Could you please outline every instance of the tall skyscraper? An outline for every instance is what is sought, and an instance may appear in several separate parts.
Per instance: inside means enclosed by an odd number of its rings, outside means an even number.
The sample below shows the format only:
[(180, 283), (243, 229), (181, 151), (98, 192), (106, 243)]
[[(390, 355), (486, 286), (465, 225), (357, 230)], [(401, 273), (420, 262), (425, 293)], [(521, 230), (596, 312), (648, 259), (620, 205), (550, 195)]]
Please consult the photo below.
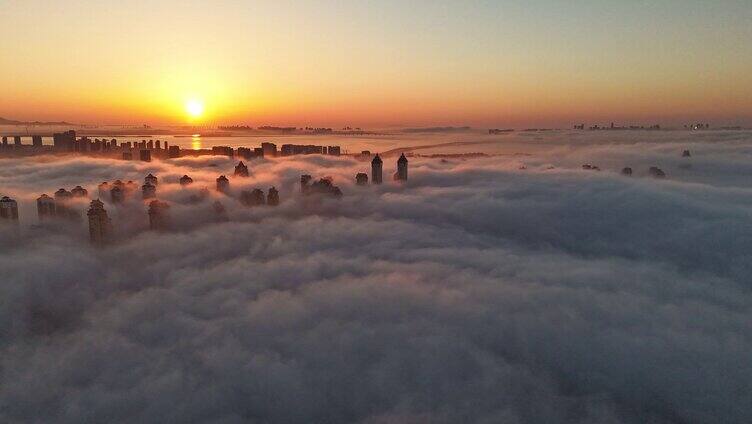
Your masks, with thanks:
[(139, 159), (142, 161), (150, 162), (151, 160), (151, 151), (147, 149), (141, 149), (139, 152)]
[(7, 222), (18, 223), (18, 209), (17, 202), (9, 197), (5, 196), (0, 199), (0, 219)]
[(110, 187), (109, 183), (105, 181), (98, 185), (98, 194), (100, 198), (103, 198), (110, 194)]
[(70, 192), (73, 197), (87, 197), (88, 195), (88, 191), (79, 185), (80, 186), (77, 186), (73, 189)]
[(22, 145), (22, 141), (21, 136), (14, 136), (14, 145), (16, 146), (20, 146)]
[(121, 185), (115, 185), (111, 188), (110, 193), (110, 197), (113, 204), (122, 204), (124, 200), (125, 196), (124, 189)]
[(144, 184), (148, 183), (153, 185), (156, 186), (158, 185), (158, 178), (152, 174), (150, 172), (144, 179)]
[(242, 191), (240, 197), (240, 202), (244, 205), (249, 207), (254, 206), (263, 205), (265, 202), (265, 196), (262, 190), (257, 188), (251, 191)]
[(179, 158), (180, 156), (180, 147), (175, 145), (173, 145), (168, 148), (167, 147), (168, 153), (168, 157), (171, 158)]
[(229, 190), (230, 183), (226, 176), (222, 175), (216, 179), (216, 190), (222, 193), (227, 193)]
[(47, 195), (43, 193), (37, 200), (37, 205), (38, 217), (40, 221), (48, 220), (52, 218), (56, 215), (56, 207), (55, 200)]
[(268, 142), (263, 142), (262, 144), (261, 142), (261, 147), (263, 154), (264, 157), (273, 157), (277, 156), (277, 148), (276, 144)]
[(109, 218), (102, 202), (97, 199), (91, 201), (89, 209), (87, 213), (89, 224), (90, 239), (92, 243), (99, 245), (105, 244), (110, 241), (112, 232), (111, 222)]
[(368, 183), (368, 175), (365, 173), (358, 173), (356, 176), (356, 184), (359, 185), (367, 185)]
[(76, 134), (74, 130), (70, 130), (65, 132), (53, 134), (53, 147), (55, 151), (62, 152), (70, 152), (74, 151), (75, 141)]
[(237, 166), (236, 166), (234, 171), (234, 175), (240, 177), (248, 177), (249, 175), (249, 171), (247, 166), (241, 161), (240, 161)]
[(382, 160), (378, 154), (376, 154), (371, 163), (372, 177), (372, 184), (382, 184), (382, 177), (383, 173), (382, 172), (383, 164)]
[(153, 230), (167, 230), (170, 224), (169, 213), (170, 204), (158, 200), (154, 200), (149, 203), (148, 216), (149, 214), (150, 228)]
[(72, 193), (71, 193), (63, 188), (61, 188), (55, 192), (54, 196), (56, 201), (59, 202), (66, 202), (72, 198), (73, 197)]
[(408, 161), (403, 152), (397, 162), (397, 172), (394, 179), (401, 181), (407, 181), (408, 177)]
[(267, 200), (267, 204), (271, 206), (277, 206), (279, 203), (279, 194), (278, 190), (274, 187), (271, 187), (268, 191)]
[(56, 206), (56, 215), (63, 218), (74, 218), (79, 215), (70, 207), (70, 202), (73, 197), (72, 193), (68, 191), (63, 188), (61, 188), (54, 193), (54, 197)]
[(34, 135), (33, 137), (32, 135), (32, 142), (33, 146), (38, 148), (41, 147), (42, 147), (42, 137), (38, 135)]
[(145, 199), (151, 199), (156, 198), (156, 186), (148, 182), (146, 182), (142, 187), (142, 198)]

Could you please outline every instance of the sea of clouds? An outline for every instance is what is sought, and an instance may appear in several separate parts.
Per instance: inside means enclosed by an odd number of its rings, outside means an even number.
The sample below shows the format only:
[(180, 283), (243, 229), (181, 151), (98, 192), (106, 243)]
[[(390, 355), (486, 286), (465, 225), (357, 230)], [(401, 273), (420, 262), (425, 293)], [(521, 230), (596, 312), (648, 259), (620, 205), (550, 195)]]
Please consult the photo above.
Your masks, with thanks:
[[(386, 158), (384, 186), (355, 187), (355, 172), (369, 172), (369, 163), (349, 158), (313, 156), (250, 161), (251, 178), (233, 178), (233, 160), (216, 157), (145, 163), (88, 158), (0, 159), (0, 193), (18, 199), (21, 218), (19, 229), (4, 228), (0, 248), (0, 422), (279, 422), (294, 423), (563, 422), (616, 423), (751, 422), (752, 416), (752, 134), (741, 132), (703, 135), (684, 141), (571, 142), (559, 134), (535, 154), (472, 158), (411, 158), (409, 183), (397, 186), (390, 179), (396, 157)], [(107, 203), (118, 241), (103, 250), (89, 245), (85, 221), (58, 226), (38, 226), (34, 201), (40, 194), (83, 184), (95, 198), (97, 183), (118, 178), (139, 183), (150, 171), (159, 177), (158, 196), (171, 204), (173, 231), (149, 232), (145, 204), (135, 198), (120, 208)], [(213, 191), (215, 177), (228, 174), (234, 195), (243, 189), (278, 187), (282, 202), (278, 207), (245, 208), (232, 198)], [(340, 200), (302, 198), (297, 184), (301, 173), (331, 177), (345, 194)], [(216, 223), (212, 201), (221, 200), (230, 220)], [(658, 164), (669, 176), (664, 181), (647, 177), (647, 168)], [(206, 185), (211, 198), (193, 204), (189, 198)], [(184, 173), (196, 180), (189, 189), (176, 184)], [(622, 165), (634, 167), (634, 177), (619, 176)], [(581, 170), (581, 163), (600, 165), (602, 172)], [(691, 148), (693, 158), (680, 158), (683, 148)]]

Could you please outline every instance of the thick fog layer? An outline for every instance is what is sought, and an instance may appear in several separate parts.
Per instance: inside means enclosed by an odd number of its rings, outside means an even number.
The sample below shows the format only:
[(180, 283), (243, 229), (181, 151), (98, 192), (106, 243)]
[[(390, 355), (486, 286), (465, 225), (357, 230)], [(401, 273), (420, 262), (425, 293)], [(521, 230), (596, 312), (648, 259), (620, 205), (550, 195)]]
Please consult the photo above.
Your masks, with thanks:
[[(411, 157), (408, 184), (393, 183), (396, 156), (385, 158), (383, 186), (355, 186), (355, 173), (370, 172), (370, 163), (348, 158), (313, 156), (250, 161), (250, 178), (232, 177), (235, 160), (213, 157), (146, 163), (87, 158), (0, 160), (0, 192), (19, 201), (20, 226), (2, 229), (0, 303), (0, 422), (531, 422), (751, 422), (752, 411), (752, 138), (738, 134), (688, 142), (575, 143), (559, 140), (531, 155), (502, 155), (467, 159)], [(85, 221), (38, 225), (35, 198), (81, 184), (96, 199), (98, 183), (119, 179), (140, 184), (149, 172), (159, 177), (158, 198), (171, 204), (172, 231), (150, 232), (145, 205), (138, 194), (117, 208), (104, 198), (117, 240), (106, 248), (91, 246)], [(303, 173), (330, 178), (345, 192), (341, 199), (301, 197), (298, 180)], [(234, 198), (243, 189), (278, 187), (281, 205), (246, 208)], [(222, 173), (230, 177), (231, 197), (214, 191), (215, 179)], [(227, 221), (217, 222), (213, 201), (224, 204)], [(667, 179), (649, 178), (648, 167), (661, 166)], [(184, 173), (195, 179), (189, 188), (177, 184)], [(635, 170), (630, 178), (618, 173), (626, 165)], [(601, 167), (601, 171), (582, 170), (583, 162)], [(83, 214), (90, 198), (75, 203)], [(682, 149), (691, 148), (692, 158), (681, 158)]]

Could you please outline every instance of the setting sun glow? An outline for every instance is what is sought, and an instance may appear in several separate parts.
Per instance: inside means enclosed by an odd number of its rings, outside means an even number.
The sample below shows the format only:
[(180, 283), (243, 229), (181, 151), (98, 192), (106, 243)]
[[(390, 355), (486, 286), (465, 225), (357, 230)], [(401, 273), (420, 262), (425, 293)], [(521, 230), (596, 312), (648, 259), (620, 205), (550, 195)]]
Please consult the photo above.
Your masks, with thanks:
[(196, 118), (200, 117), (203, 113), (204, 109), (204, 104), (197, 100), (190, 100), (185, 104), (186, 111), (191, 118)]

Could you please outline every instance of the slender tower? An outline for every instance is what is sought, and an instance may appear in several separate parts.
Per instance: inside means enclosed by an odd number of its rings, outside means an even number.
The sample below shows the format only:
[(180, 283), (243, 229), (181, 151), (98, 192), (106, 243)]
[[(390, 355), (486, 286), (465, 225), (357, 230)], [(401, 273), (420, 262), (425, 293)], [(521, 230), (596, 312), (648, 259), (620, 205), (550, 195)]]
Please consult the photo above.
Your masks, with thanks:
[(372, 161), (371, 165), (372, 171), (372, 184), (382, 184), (382, 167), (383, 163), (379, 155), (377, 153)]
[(395, 175), (395, 179), (401, 181), (407, 181), (408, 177), (408, 161), (403, 152), (397, 162), (397, 174)]
[(90, 202), (90, 207), (87, 213), (89, 222), (89, 227), (90, 239), (93, 244), (98, 245), (106, 244), (110, 239), (112, 231), (111, 222), (109, 218), (102, 202), (97, 199)]

